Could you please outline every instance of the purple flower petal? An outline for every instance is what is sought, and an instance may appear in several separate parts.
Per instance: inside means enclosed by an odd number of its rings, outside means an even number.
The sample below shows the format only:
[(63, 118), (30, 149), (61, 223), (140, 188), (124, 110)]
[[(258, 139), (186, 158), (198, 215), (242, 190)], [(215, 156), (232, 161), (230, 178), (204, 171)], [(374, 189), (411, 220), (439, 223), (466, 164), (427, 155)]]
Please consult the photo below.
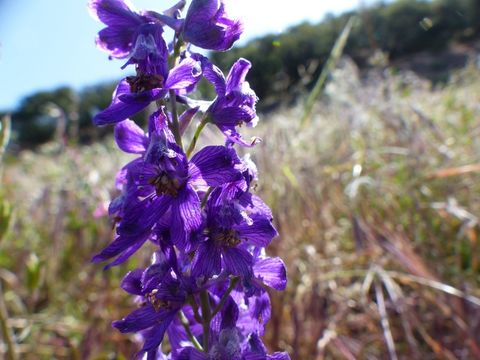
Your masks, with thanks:
[(89, 11), (93, 17), (107, 25), (130, 26), (141, 24), (141, 16), (132, 11), (124, 1), (120, 0), (90, 0), (88, 4)]
[(126, 236), (118, 235), (113, 242), (104, 249), (98, 254), (93, 257), (91, 261), (96, 262), (104, 261), (116, 256), (130, 248), (135, 247), (138, 243), (142, 244), (146, 241), (148, 236), (145, 234), (142, 238), (137, 234), (134, 236)]
[(262, 281), (266, 285), (276, 290), (280, 291), (286, 289), (287, 279), (286, 269), (283, 262), (280, 258), (276, 257), (274, 258), (269, 258), (261, 259), (257, 260), (253, 267), (255, 277)]
[(238, 59), (232, 66), (227, 77), (227, 87), (226, 92), (228, 93), (241, 90), (245, 81), (247, 74), (251, 67), (251, 62), (243, 58)]
[(252, 214), (251, 218), (253, 222), (249, 224), (245, 222), (235, 226), (235, 230), (236, 230), (240, 238), (248, 244), (257, 246), (262, 247), (266, 247), (271, 241), (274, 237), (278, 235), (276, 230), (269, 219), (257, 214)]
[(229, 106), (221, 109), (212, 114), (212, 118), (214, 123), (218, 126), (233, 127), (244, 122), (247, 123), (251, 121), (257, 117), (255, 110), (247, 106)]
[(148, 331), (144, 334), (145, 342), (142, 348), (141, 352), (149, 352), (158, 349), (158, 348), (163, 340), (165, 332), (170, 325), (176, 314), (176, 311), (169, 313), (161, 322), (161, 323), (155, 326)]
[(183, 135), (191, 122), (193, 118), (197, 113), (199, 109), (199, 107), (193, 107), (195, 108), (188, 109), (181, 114), (179, 118), (180, 133), (183, 137)]
[(115, 321), (111, 325), (116, 328), (123, 333), (134, 332), (140, 331), (146, 329), (150, 327), (158, 324), (166, 319), (168, 320), (170, 312), (163, 308), (161, 308), (157, 312), (152, 305), (148, 304), (136, 310), (135, 310), (129, 314), (121, 320)]
[(115, 123), (125, 120), (132, 115), (146, 107), (150, 103), (150, 99), (146, 99), (128, 102), (121, 101), (120, 98), (130, 94), (130, 87), (126, 79), (123, 79), (116, 88), (114, 93), (111, 105), (103, 111), (101, 111), (94, 116), (94, 122), (97, 126)]
[(137, 28), (145, 21), (140, 15), (135, 13), (126, 5), (124, 1), (118, 0), (92, 0), (88, 3), (88, 7), (92, 16), (108, 26), (101, 30), (98, 35), (96, 41), (98, 47), (107, 52), (112, 56), (118, 58), (126, 57), (130, 52), (134, 41)]
[(253, 266), (253, 258), (251, 254), (247, 251), (243, 249), (239, 248), (224, 248), (222, 253), (225, 266), (225, 268), (229, 274), (241, 276), (242, 278), (247, 279), (251, 278), (253, 275), (252, 264)]
[(220, 97), (224, 97), (226, 93), (226, 80), (224, 75), (222, 71), (218, 67), (211, 63), (207, 57), (201, 56), (199, 59), (202, 65), (203, 76), (211, 83), (212, 83), (218, 96)]
[(192, 347), (185, 347), (187, 348), (183, 349), (176, 359), (177, 360), (205, 360), (209, 359), (209, 356), (205, 353), (198, 350)]
[(238, 180), (242, 178), (241, 172), (238, 169), (242, 164), (233, 148), (229, 148), (222, 146), (207, 146), (202, 149), (193, 156), (189, 164), (189, 172), (192, 181), (195, 185), (200, 186), (208, 185), (209, 186), (220, 186), (226, 183)]
[(223, 1), (215, 0), (193, 0), (189, 8), (185, 19), (184, 28), (184, 36), (185, 40), (204, 49), (223, 51), (228, 50), (239, 37), (243, 31), (243, 25), (241, 21), (228, 18), (225, 12)]
[(197, 83), (201, 78), (202, 71), (201, 66), (199, 62), (191, 58), (186, 58), (179, 64), (172, 69), (169, 74), (165, 84), (165, 88), (176, 90), (183, 89), (187, 88)]
[(123, 279), (120, 286), (124, 290), (131, 294), (136, 295), (142, 295), (142, 288), (141, 281), (143, 273), (143, 270), (139, 269), (135, 269), (127, 273), (125, 277)]
[(136, 123), (132, 121), (127, 119), (119, 123), (115, 126), (114, 133), (115, 138), (116, 142), (120, 149), (128, 153), (141, 154), (145, 152), (148, 145), (148, 138), (143, 131)]
[(198, 249), (195, 255), (193, 262), (192, 269), (192, 273), (193, 277), (198, 278), (202, 276), (206, 278), (210, 277), (221, 272), (221, 253), (219, 248), (215, 246), (212, 241), (208, 241), (201, 244)]
[(176, 198), (172, 200), (172, 213), (171, 236), (172, 242), (183, 250), (186, 250), (186, 240), (190, 233), (196, 230), (200, 227), (202, 218), (201, 216), (200, 201), (197, 194), (194, 189), (189, 186), (187, 186), (184, 190), (180, 192)]

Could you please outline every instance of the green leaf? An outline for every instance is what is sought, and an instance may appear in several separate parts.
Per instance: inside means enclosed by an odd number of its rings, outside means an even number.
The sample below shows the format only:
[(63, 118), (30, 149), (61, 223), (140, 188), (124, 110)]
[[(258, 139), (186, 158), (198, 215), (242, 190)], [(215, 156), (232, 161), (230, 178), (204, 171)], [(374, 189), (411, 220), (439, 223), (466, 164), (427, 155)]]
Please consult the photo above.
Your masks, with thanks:
[(9, 229), (11, 221), (12, 221), (12, 209), (10, 205), (7, 201), (3, 200), (0, 197), (0, 243), (6, 235)]
[(28, 289), (32, 291), (38, 288), (40, 283), (40, 277), (42, 268), (42, 264), (41, 262), (35, 253), (31, 253), (27, 261), (26, 266), (26, 281)]
[(0, 161), (2, 157), (9, 142), (11, 133), (11, 123), (9, 115), (5, 115), (0, 121)]

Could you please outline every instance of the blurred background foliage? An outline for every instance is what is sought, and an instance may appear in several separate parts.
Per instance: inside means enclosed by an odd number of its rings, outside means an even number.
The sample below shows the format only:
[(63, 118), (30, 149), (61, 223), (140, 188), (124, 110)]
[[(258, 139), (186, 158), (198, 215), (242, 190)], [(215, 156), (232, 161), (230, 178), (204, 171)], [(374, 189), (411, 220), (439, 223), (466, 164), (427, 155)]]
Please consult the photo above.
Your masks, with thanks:
[[(372, 55), (379, 52), (385, 55), (393, 68), (414, 70), (436, 83), (446, 81), (450, 70), (463, 67), (479, 47), (480, 15), (480, 2), (476, 0), (399, 0), (391, 3), (382, 3), (360, 10), (356, 26), (352, 29), (343, 54), (352, 58), (361, 69), (367, 69), (372, 66)], [(263, 36), (225, 53), (211, 53), (212, 60), (226, 71), (237, 58), (245, 57), (254, 64), (247, 78), (261, 100), (259, 106), (261, 111), (271, 111), (283, 103), (293, 104), (312, 87), (328, 57), (338, 35), (353, 12), (335, 16), (328, 16), (319, 24), (303, 23), (288, 29), (281, 34)], [(78, 140), (85, 144), (104, 136), (108, 131), (93, 128), (91, 120), (92, 114), (108, 106), (115, 83), (95, 85), (77, 92), (67, 87), (33, 94), (27, 97), (11, 112), (14, 133), (13, 144), (20, 147), (32, 147), (54, 139), (59, 116), (58, 111), (51, 111), (52, 102), (58, 107), (70, 132), (78, 135)], [(199, 87), (204, 96), (212, 95), (212, 90), (205, 84)], [(145, 117), (140, 115), (137, 119)]]
[[(251, 152), (261, 175), (255, 190), (271, 205), (280, 235), (267, 250), (285, 259), (290, 280), (285, 293), (272, 293), (273, 309), (265, 340), (271, 350), (287, 350), (293, 359), (480, 359), (480, 253), (479, 245), (480, 185), (480, 71), (478, 66), (480, 2), (471, 0), (430, 2), (403, 0), (360, 10), (341, 58), (337, 63), (314, 107), (308, 125), (300, 127), (305, 101), (351, 13), (329, 18), (317, 25), (301, 24), (282, 34), (262, 37), (228, 53), (211, 55), (225, 70), (240, 55), (254, 62), (248, 79), (261, 98), (261, 121), (257, 129), (244, 129), (246, 136), (257, 134), (265, 140)], [(138, 348), (138, 338), (117, 333), (109, 323), (124, 316), (134, 306), (129, 296), (117, 287), (124, 272), (147, 262), (150, 248), (120, 267), (103, 272), (101, 264), (90, 264), (90, 258), (112, 240), (112, 222), (105, 216), (107, 203), (115, 196), (114, 173), (131, 158), (114, 147), (110, 127), (96, 129), (91, 126), (91, 114), (109, 104), (114, 84), (101, 84), (78, 92), (65, 88), (29, 95), (12, 114), (12, 138), (8, 117), (2, 118), (0, 137), (0, 182), (0, 358), (13, 359), (130, 359)], [(222, 142), (216, 129), (207, 127), (204, 142)], [(199, 89), (208, 95), (209, 87), (203, 83)], [(9, 151), (2, 153), (10, 138)]]

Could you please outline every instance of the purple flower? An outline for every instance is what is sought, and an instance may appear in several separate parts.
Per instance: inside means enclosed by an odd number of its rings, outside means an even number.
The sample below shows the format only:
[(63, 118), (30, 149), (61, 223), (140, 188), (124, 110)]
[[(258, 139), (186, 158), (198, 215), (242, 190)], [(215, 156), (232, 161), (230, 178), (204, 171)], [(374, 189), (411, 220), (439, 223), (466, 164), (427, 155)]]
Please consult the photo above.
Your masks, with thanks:
[(137, 295), (141, 300), (141, 307), (131, 313), (121, 320), (115, 321), (112, 325), (123, 333), (134, 332), (141, 332), (145, 341), (140, 354), (147, 354), (149, 359), (154, 358), (166, 332), (179, 312), (185, 304), (188, 292), (182, 280), (174, 277), (170, 267), (169, 260), (165, 256), (157, 254), (153, 264), (145, 270), (137, 269), (129, 272), (122, 281), (121, 287), (126, 291), (133, 295)]
[[(225, 11), (224, 0), (192, 0), (184, 19), (181, 13), (187, 2), (183, 0), (161, 13), (150, 11), (137, 12), (123, 0), (89, 0), (88, 6), (94, 17), (106, 25), (98, 34), (97, 45), (113, 57), (127, 59), (122, 69), (132, 64), (136, 73), (120, 81), (107, 108), (95, 115), (94, 122), (98, 125), (115, 124), (115, 140), (119, 149), (136, 157), (117, 173), (115, 184), (120, 193), (109, 205), (108, 211), (115, 224), (115, 239), (92, 260), (96, 261), (112, 260), (105, 268), (124, 262), (149, 240), (156, 249), (151, 264), (147, 269), (135, 269), (124, 277), (121, 287), (134, 296), (139, 307), (120, 320), (113, 322), (114, 327), (124, 333), (137, 332), (145, 341), (137, 358), (151, 360), (289, 360), (287, 353), (268, 354), (260, 339), (271, 316), (271, 303), (266, 287), (282, 291), (286, 286), (286, 269), (281, 259), (267, 257), (264, 249), (278, 233), (272, 223), (272, 212), (259, 197), (251, 193), (258, 170), (248, 156), (240, 159), (234, 149), (235, 145), (252, 146), (260, 139), (245, 141), (238, 132), (240, 125), (255, 126), (258, 119), (255, 108), (257, 97), (245, 79), (251, 66), (249, 60), (239, 59), (226, 76), (204, 56), (190, 52), (190, 44), (211, 50), (226, 51), (239, 38), (243, 30), (241, 21), (230, 18)], [(205, 146), (191, 156), (202, 128), (209, 122), (215, 124), (225, 135), (225, 146)], [(194, 100), (187, 97), (195, 88), (202, 75), (214, 86), (217, 96), (213, 101)], [(128, 118), (156, 102), (156, 111), (150, 116), (147, 132)], [(181, 140), (197, 112), (204, 113), (186, 154)], [(173, 41), (167, 44), (164, 38), (164, 25), (175, 29)], [(167, 334), (170, 354), (163, 354), (162, 343)], [(171, 107), (171, 114), (166, 111), (167, 101)]]
[(188, 10), (183, 27), (183, 35), (185, 40), (201, 48), (210, 50), (225, 51), (232, 47), (233, 43), (238, 40), (243, 30), (243, 23), (239, 20), (230, 19), (225, 11), (225, 5), (223, 0), (193, 0)]
[(217, 97), (209, 107), (207, 111), (211, 116), (211, 121), (224, 133), (228, 140), (243, 146), (253, 146), (259, 139), (255, 139), (250, 142), (246, 142), (237, 131), (235, 127), (245, 124), (252, 127), (256, 125), (258, 119), (255, 108), (257, 97), (254, 91), (250, 88), (249, 84), (245, 79), (251, 64), (248, 60), (241, 58), (234, 63), (226, 79), (221, 71), (215, 66), (205, 57), (200, 57), (205, 78), (213, 84), (216, 90)]
[[(133, 77), (128, 77), (122, 80), (117, 87), (114, 93), (111, 105), (107, 108), (94, 116), (94, 123), (97, 125), (103, 125), (117, 123), (126, 119), (144, 109), (151, 103), (166, 96), (169, 90), (174, 90), (179, 93), (191, 88), (200, 80), (201, 74), (201, 69), (197, 61), (191, 58), (186, 58), (166, 74), (154, 74), (140, 73)], [(163, 59), (167, 59), (166, 55)]]
[(183, 251), (189, 251), (191, 245), (188, 241), (190, 234), (200, 228), (202, 219), (199, 197), (195, 187), (220, 186), (230, 182), (241, 181), (243, 166), (235, 151), (225, 146), (208, 146), (200, 150), (188, 162), (184, 152), (173, 142), (173, 136), (167, 126), (165, 114), (161, 110), (151, 116), (149, 135), (144, 134), (142, 130), (129, 119), (117, 125), (115, 130), (116, 140), (120, 148), (128, 152), (142, 154), (141, 158), (133, 161), (125, 167), (128, 180), (121, 198), (115, 206), (122, 215), (117, 228), (117, 239), (93, 259), (96, 261), (102, 261), (115, 256), (121, 255), (111, 266), (124, 261), (140, 247), (152, 234), (153, 230), (167, 229), (170, 241)]
[(260, 247), (267, 246), (277, 234), (270, 217), (261, 212), (252, 212), (242, 205), (241, 198), (233, 198), (231, 192), (218, 188), (211, 193), (206, 205), (206, 224), (202, 234), (204, 239), (199, 246), (193, 262), (192, 274), (196, 277), (208, 277), (221, 273), (223, 268), (227, 274), (239, 276), (246, 282), (250, 281), (254, 275), (253, 270), (254, 260), (253, 256), (248, 250), (249, 246)]
[(244, 356), (243, 359), (246, 360), (290, 360), (288, 353), (284, 352), (276, 352), (272, 355), (268, 355), (265, 346), (262, 342), (259, 337), (257, 333), (252, 333), (249, 337), (248, 341), (245, 347), (243, 352)]
[(91, 15), (108, 26), (101, 30), (98, 35), (96, 41), (98, 47), (107, 52), (113, 57), (118, 58), (123, 58), (129, 55), (135, 43), (138, 28), (143, 24), (150, 22), (147, 18), (135, 12), (122, 0), (90, 0), (88, 4)]

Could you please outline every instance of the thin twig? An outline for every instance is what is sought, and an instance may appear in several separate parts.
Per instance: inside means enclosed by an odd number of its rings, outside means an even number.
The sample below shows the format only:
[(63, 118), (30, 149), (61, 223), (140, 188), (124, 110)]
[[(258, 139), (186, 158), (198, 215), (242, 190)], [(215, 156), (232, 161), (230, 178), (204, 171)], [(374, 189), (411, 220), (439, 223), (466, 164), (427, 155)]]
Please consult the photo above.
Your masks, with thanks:
[(381, 319), (381, 322), (384, 334), (385, 341), (390, 355), (390, 359), (394, 360), (398, 360), (397, 354), (396, 354), (394, 342), (388, 318), (387, 310), (386, 309), (383, 291), (381, 285), (375, 280), (374, 284), (378, 308)]
[(201, 345), (193, 334), (190, 328), (189, 322), (183, 311), (180, 311), (179, 314), (180, 320), (187, 334), (187, 335), (192, 342), (193, 344), (198, 350), (203, 351), (203, 349)]
[(8, 319), (8, 314), (6, 306), (4, 299), (2, 286), (0, 282), (0, 325), (2, 332), (7, 348), (6, 356), (8, 360), (17, 360), (15, 343), (13, 336), (7, 323)]

